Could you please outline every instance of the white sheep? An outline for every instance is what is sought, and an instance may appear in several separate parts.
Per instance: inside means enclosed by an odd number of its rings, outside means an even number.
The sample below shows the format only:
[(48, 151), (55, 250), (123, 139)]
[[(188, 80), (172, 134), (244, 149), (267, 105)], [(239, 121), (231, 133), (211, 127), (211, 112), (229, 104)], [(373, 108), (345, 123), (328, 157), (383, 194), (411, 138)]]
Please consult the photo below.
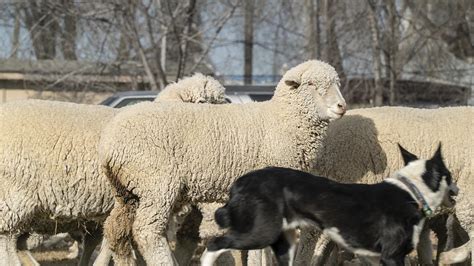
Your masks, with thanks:
[(216, 80), (210, 76), (206, 76), (200, 73), (196, 73), (190, 78), (181, 79), (178, 83), (172, 83), (166, 86), (164, 90), (160, 92), (155, 101), (166, 102), (175, 102), (198, 103), (202, 103), (219, 104), (226, 103), (225, 96), (225, 88)]
[(140, 103), (115, 116), (102, 133), (99, 152), (104, 171), (121, 197), (117, 197), (114, 208), (104, 226), (105, 235), (114, 251), (116, 263), (132, 263), (130, 238), (132, 237), (148, 264), (166, 263), (170, 265), (175, 263), (165, 236), (168, 219), (173, 210), (187, 203), (225, 201), (229, 186), (235, 178), (247, 171), (269, 165), (284, 166), (307, 170), (321, 144), (329, 120), (338, 118), (345, 113), (345, 102), (339, 91), (339, 78), (334, 68), (325, 63), (313, 60), (301, 64), (289, 70), (278, 84), (273, 98), (269, 101), (239, 105), (203, 105), (169, 104), (154, 105), (149, 103)]
[[(32, 231), (46, 233), (96, 229), (103, 221), (112, 208), (114, 193), (105, 176), (101, 173), (98, 162), (97, 149), (100, 133), (106, 124), (112, 117), (126, 108), (118, 110), (109, 107), (36, 100), (20, 101), (0, 105), (0, 184), (0, 257), (0, 265), (20, 265), (16, 250), (17, 237), (23, 233)], [(181, 81), (188, 85), (192, 84), (192, 87), (181, 87), (179, 82), (170, 86), (179, 91), (175, 96), (184, 101), (205, 100), (212, 102), (222, 102), (224, 98), (224, 89), (221, 84), (212, 78), (199, 74)], [(81, 259), (81, 264), (86, 264), (97, 242), (89, 245), (86, 238), (84, 254)], [(167, 96), (164, 102), (172, 100), (170, 88), (164, 90)], [(100, 233), (95, 237), (100, 239)], [(157, 102), (161, 101), (159, 96)]]
[[(474, 153), (473, 149), (474, 135), (473, 123), (474, 119), (474, 107), (456, 107), (433, 109), (420, 109), (400, 107), (382, 107), (380, 108), (357, 109), (348, 111), (346, 116), (331, 124), (327, 132), (327, 136), (323, 141), (323, 147), (317, 155), (313, 172), (343, 182), (350, 182), (373, 183), (381, 181), (403, 165), (396, 143), (400, 143), (408, 149), (421, 157), (431, 155), (440, 140), (443, 144), (445, 161), (460, 189), (455, 210), (457, 216), (465, 230), (470, 233), (471, 240), (474, 236), (474, 194), (473, 163)], [(424, 247), (430, 249), (425, 251), (419, 250), (419, 256), (431, 255), (431, 247), (427, 233), (422, 237), (425, 242)], [(302, 258), (301, 264), (308, 263), (308, 257)]]

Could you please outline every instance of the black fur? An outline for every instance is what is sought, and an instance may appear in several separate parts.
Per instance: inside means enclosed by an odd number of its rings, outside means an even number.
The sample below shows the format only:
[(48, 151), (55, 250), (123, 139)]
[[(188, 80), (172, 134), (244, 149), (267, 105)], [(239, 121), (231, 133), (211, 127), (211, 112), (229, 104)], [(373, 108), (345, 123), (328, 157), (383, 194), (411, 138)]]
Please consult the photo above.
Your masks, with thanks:
[(359, 248), (381, 253), (386, 265), (402, 263), (404, 258), (413, 248), (412, 241), (413, 225), (418, 224), (423, 217), (415, 200), (405, 191), (389, 183), (381, 183), (373, 185), (357, 184), (341, 184), (328, 179), (292, 169), (272, 167), (248, 173), (237, 180), (232, 186), (228, 203), (216, 213), (220, 224), (231, 228), (226, 235), (217, 238), (209, 244), (208, 250), (213, 251), (221, 249), (259, 249), (271, 245), (276, 254), (286, 254), (290, 245), (283, 236), (282, 225), (284, 217), (289, 223), (296, 220), (304, 220), (322, 229), (337, 228), (340, 234), (351, 248)]
[(404, 162), (405, 167), (409, 162), (413, 161), (418, 160), (418, 157), (415, 155), (411, 153), (404, 148), (399, 144), (397, 144), (401, 153), (403, 161), (405, 161)]
[(445, 165), (442, 158), (441, 151), (441, 144), (439, 144), (438, 148), (435, 154), (431, 159), (426, 162), (426, 172), (422, 176), (425, 183), (429, 186), (431, 190), (438, 192), (441, 179), (444, 175), (446, 177), (446, 181), (449, 186), (452, 182), (452, 177), (449, 171)]
[(222, 228), (228, 228), (230, 225), (230, 219), (227, 208), (220, 208), (218, 209), (217, 209), (214, 216), (215, 216), (215, 220), (218, 225)]
[[(207, 245), (210, 252), (225, 249), (238, 249), (243, 250), (258, 249), (271, 246), (280, 264), (287, 264), (289, 260), (288, 253), (292, 242), (285, 236), (284, 219), (289, 224), (295, 221), (306, 223), (322, 229), (336, 229), (350, 250), (361, 249), (380, 254), (382, 265), (403, 265), (405, 256), (413, 250), (413, 235), (414, 225), (418, 225), (424, 217), (416, 200), (406, 191), (390, 183), (384, 182), (372, 185), (362, 184), (344, 184), (332, 181), (326, 178), (287, 168), (271, 167), (248, 173), (235, 181), (230, 190), (230, 198), (225, 206), (217, 210), (215, 215), (216, 221), (221, 227), (230, 229), (222, 236), (214, 239)], [(439, 189), (440, 176), (448, 176), (449, 172), (442, 161), (440, 149), (428, 162), (426, 172), (423, 177), (426, 184), (433, 184)], [(400, 146), (405, 164), (417, 158)]]

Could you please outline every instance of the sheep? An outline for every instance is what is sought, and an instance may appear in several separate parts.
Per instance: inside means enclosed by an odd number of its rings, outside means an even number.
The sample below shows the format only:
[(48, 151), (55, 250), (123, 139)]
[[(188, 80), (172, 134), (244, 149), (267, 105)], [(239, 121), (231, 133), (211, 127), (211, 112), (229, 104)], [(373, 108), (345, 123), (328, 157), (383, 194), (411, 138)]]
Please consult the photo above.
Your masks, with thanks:
[[(128, 108), (119, 110), (108, 107), (37, 100), (20, 101), (0, 105), (0, 181), (1, 185), (0, 190), (0, 265), (19, 265), (20, 261), (16, 253), (17, 238), (25, 232), (33, 231), (47, 233), (82, 230), (83, 225), (87, 231), (98, 229), (112, 208), (114, 194), (112, 188), (100, 170), (97, 158), (97, 149), (100, 133), (106, 124), (118, 113)], [(198, 74), (174, 84), (164, 90), (166, 98), (158, 97), (154, 104), (173, 100), (173, 95), (183, 101), (209, 100), (211, 102), (222, 102), (224, 98), (224, 89), (221, 84), (212, 78)], [(86, 237), (85, 250), (80, 263), (86, 265), (98, 241), (88, 244)], [(180, 82), (193, 87), (180, 87)], [(94, 237), (100, 241), (101, 231)], [(179, 93), (172, 94), (172, 89), (179, 90)], [(199, 85), (204, 92), (199, 91)]]
[(155, 101), (166, 102), (177, 102), (221, 104), (226, 103), (225, 96), (225, 88), (216, 80), (210, 76), (206, 76), (200, 73), (196, 73), (190, 78), (183, 79), (178, 82), (167, 85), (165, 89), (161, 91)]
[[(472, 121), (474, 121), (474, 107), (454, 107), (434, 109), (420, 109), (401, 107), (381, 107), (377, 108), (357, 109), (348, 111), (345, 117), (336, 121), (329, 126), (326, 137), (323, 141), (323, 147), (317, 155), (312, 172), (318, 175), (323, 175), (342, 182), (353, 182), (372, 183), (379, 182), (403, 165), (395, 144), (398, 142), (420, 156), (429, 156), (435, 148), (432, 144), (441, 141), (445, 147), (445, 159), (448, 167), (461, 190), (458, 196), (455, 211), (462, 225), (470, 234), (471, 240), (474, 236), (474, 222), (473, 201), (474, 189), (472, 177), (473, 171), (472, 159), (474, 155), (471, 143), (474, 142)], [(419, 256), (432, 254), (428, 235), (422, 236), (429, 251), (419, 250)], [(304, 264), (309, 262), (310, 257), (302, 256), (300, 263)], [(427, 260), (432, 261), (430, 256)]]
[(320, 61), (311, 60), (290, 69), (278, 84), (273, 98), (269, 101), (239, 105), (201, 105), (169, 104), (153, 105), (149, 103), (140, 103), (115, 116), (102, 133), (99, 148), (99, 156), (104, 171), (120, 196), (116, 198), (114, 208), (104, 224), (104, 233), (118, 263), (133, 263), (131, 252), (131, 236), (148, 264), (165, 263), (171, 266), (175, 261), (165, 236), (168, 219), (173, 210), (188, 203), (195, 204), (202, 202), (221, 202), (226, 199), (229, 186), (236, 177), (250, 170), (269, 165), (277, 165), (302, 169), (308, 169), (313, 158), (319, 148), (329, 121), (341, 117), (345, 111), (346, 104), (339, 90), (339, 78), (333, 67)]

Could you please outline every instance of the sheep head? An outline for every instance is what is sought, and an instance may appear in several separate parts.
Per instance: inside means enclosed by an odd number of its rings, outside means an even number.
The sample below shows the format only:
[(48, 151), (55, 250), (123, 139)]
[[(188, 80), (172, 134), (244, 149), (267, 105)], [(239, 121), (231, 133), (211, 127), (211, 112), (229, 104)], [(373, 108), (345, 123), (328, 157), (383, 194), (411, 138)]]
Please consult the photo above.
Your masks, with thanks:
[(338, 75), (334, 68), (330, 65), (321, 61), (315, 60), (310, 60), (296, 66), (287, 71), (280, 82), (275, 93), (276, 97), (288, 97), (288, 95), (296, 95), (305, 102), (305, 106), (322, 120), (333, 120), (342, 117), (346, 110), (346, 103), (339, 90), (340, 84)]
[(193, 103), (210, 103), (215, 104), (226, 103), (225, 96), (225, 88), (214, 78), (197, 73), (190, 77), (187, 77), (175, 83), (168, 85), (158, 96), (155, 101), (158, 102), (167, 101), (171, 101)]

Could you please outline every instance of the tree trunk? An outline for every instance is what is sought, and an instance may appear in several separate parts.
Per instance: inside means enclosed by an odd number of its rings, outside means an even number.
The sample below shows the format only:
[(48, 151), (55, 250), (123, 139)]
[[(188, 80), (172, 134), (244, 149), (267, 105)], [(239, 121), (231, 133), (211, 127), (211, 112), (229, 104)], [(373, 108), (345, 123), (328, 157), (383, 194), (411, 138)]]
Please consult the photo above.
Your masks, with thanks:
[(372, 63), (373, 68), (374, 82), (375, 83), (373, 95), (373, 106), (379, 106), (383, 105), (383, 86), (381, 76), (381, 52), (379, 32), (379, 28), (378, 28), (376, 15), (377, 10), (376, 5), (372, 3), (368, 0), (369, 6), (370, 6), (368, 14), (369, 22), (372, 34), (372, 38), (373, 64)]
[(394, 1), (388, 1), (387, 6), (388, 15), (389, 31), (389, 38), (387, 43), (389, 47), (388, 49), (389, 57), (387, 62), (388, 66), (388, 71), (389, 69), (388, 76), (390, 81), (389, 88), (389, 105), (396, 105), (396, 93), (395, 88), (397, 77), (397, 63), (396, 61), (398, 49), (399, 36), (398, 31), (398, 21), (396, 15), (397, 10)]
[(343, 62), (340, 49), (339, 48), (337, 36), (336, 31), (336, 21), (335, 17), (337, 16), (338, 8), (338, 1), (336, 0), (331, 1), (325, 0), (324, 9), (325, 9), (326, 29), (325, 27), (326, 35), (325, 56), (325, 60), (335, 68), (339, 75), (340, 80), (341, 84), (341, 88), (345, 88), (346, 78), (343, 66)]
[(306, 22), (308, 24), (306, 28), (307, 32), (308, 44), (306, 49), (308, 57), (313, 59), (320, 57), (320, 39), (319, 16), (319, 2), (320, 1), (316, 0), (316, 6), (313, 0), (305, 0), (305, 8), (307, 17)]
[(77, 60), (76, 53), (75, 54), (77, 29), (76, 12), (73, 0), (63, 0), (63, 5), (65, 12), (64, 24), (64, 28), (62, 32), (62, 46), (64, 58), (67, 60)]
[(12, 58), (16, 58), (17, 56), (19, 46), (20, 28), (20, 17), (19, 10), (17, 9), (15, 9), (15, 14), (14, 29), (12, 39), (12, 50), (10, 54), (11, 59)]
[(54, 59), (56, 55), (56, 45), (57, 35), (59, 28), (59, 24), (57, 18), (52, 10), (50, 9), (51, 3), (47, 1), (42, 1), (38, 2), (34, 1), (27, 4), (23, 3), (21, 4), (21, 8), (26, 26), (30, 34), (30, 39), (37, 59)]
[(126, 30), (122, 29), (120, 33), (119, 47), (117, 49), (117, 55), (116, 60), (119, 61), (125, 61), (129, 59), (130, 53), (130, 49), (129, 45), (131, 40), (130, 39), (127, 35)]
[(186, 25), (183, 31), (183, 35), (181, 38), (181, 51), (179, 61), (177, 74), (176, 81), (178, 81), (178, 79), (183, 77), (185, 70), (188, 48), (189, 40), (194, 16), (196, 12), (196, 0), (189, 0), (189, 4), (188, 8), (186, 12)]
[(244, 0), (244, 11), (245, 15), (244, 20), (244, 39), (245, 37), (244, 44), (244, 84), (252, 84), (253, 54), (253, 32), (254, 32), (253, 28), (254, 6), (254, 0)]

